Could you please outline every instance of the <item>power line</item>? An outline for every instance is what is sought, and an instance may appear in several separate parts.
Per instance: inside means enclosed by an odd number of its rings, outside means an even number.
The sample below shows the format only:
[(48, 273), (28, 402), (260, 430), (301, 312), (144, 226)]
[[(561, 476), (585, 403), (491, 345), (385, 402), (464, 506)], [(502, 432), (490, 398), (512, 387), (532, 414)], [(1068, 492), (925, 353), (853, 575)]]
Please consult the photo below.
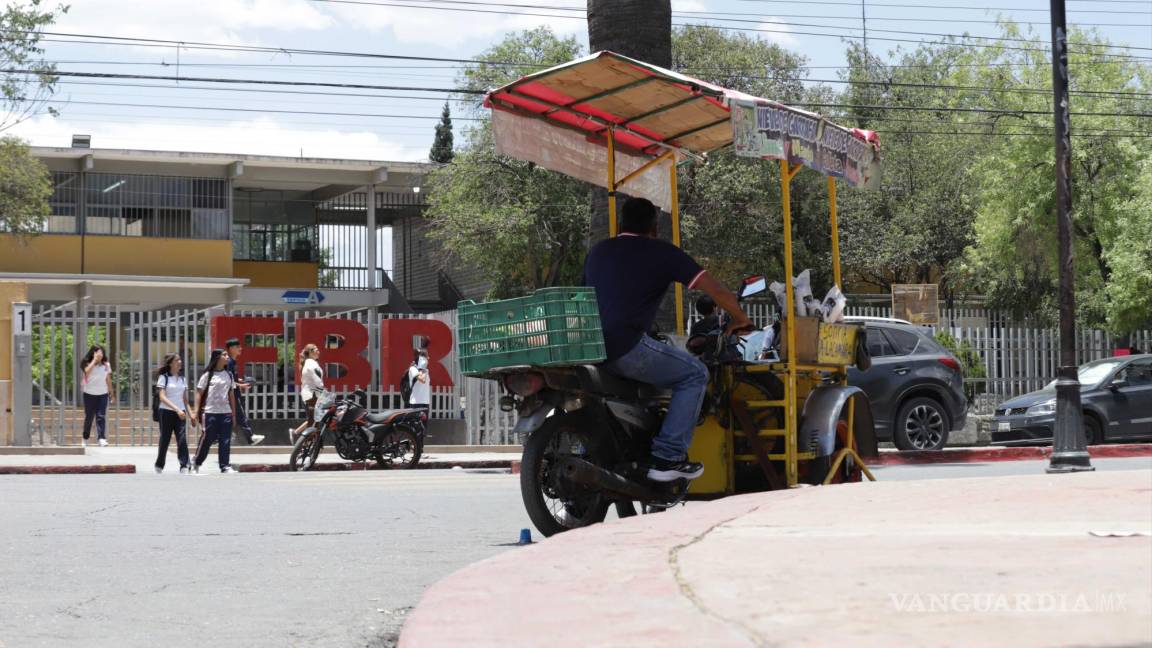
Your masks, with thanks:
[[(420, 119), (435, 120), (439, 119), (439, 115), (414, 115), (392, 114), (362, 113), (349, 113), (325, 111), (304, 111), (256, 108), (244, 108), (209, 106), (168, 105), (162, 104), (143, 104), (116, 102), (73, 101), (68, 103), (75, 105), (88, 105), (115, 106), (127, 108), (147, 108), (204, 111), (216, 111), (254, 113), (267, 113), (309, 115), (362, 117), (398, 119)], [(486, 121), (481, 118), (474, 118), (453, 116), (452, 120), (467, 121)]]
[[(1026, 8), (937, 5), (891, 3), (870, 3), (869, 6), (876, 7), (928, 9), (939, 9), (989, 11), (1048, 13), (1049, 9), (1034, 9)], [(1082, 10), (1068, 10), (1072, 13), (1136, 14), (1152, 14), (1148, 11), (1129, 11), (1084, 9)], [(858, 6), (857, 2), (851, 2), (827, 0), (804, 0), (804, 4), (809, 5), (842, 6)], [(794, 0), (738, 0), (744, 2), (770, 3), (795, 5)]]
[[(296, 86), (404, 91), (432, 92), (483, 95), (486, 91), (450, 88), (426, 88), (407, 86), (392, 86), (302, 81), (288, 81), (226, 78), (127, 74), (94, 72), (60, 71), (51, 72), (52, 76), (67, 77), (100, 78), (202, 82), (233, 84), (248, 84)], [(3, 69), (0, 73), (13, 74), (40, 74), (39, 70)]]
[[(387, 2), (364, 0), (311, 0), (316, 2), (370, 6), (405, 8), (459, 12), (557, 18), (576, 20), (586, 20), (585, 16), (506, 11), (502, 10), (436, 6), (409, 3), (419, 0), (409, 0), (405, 3), (395, 1)], [(942, 38), (965, 38), (1005, 42), (1035, 42), (1028, 39), (1008, 37), (977, 36), (965, 34), (937, 33), (902, 30), (880, 29), (872, 29), (877, 32), (895, 34), (928, 36)], [(768, 24), (790, 26), (854, 30), (857, 28), (816, 23), (798, 23), (766, 19), (752, 20), (729, 18), (710, 18), (719, 22), (763, 25)], [(447, 0), (435, 0), (442, 3), (495, 6), (541, 7), (540, 5), (510, 5), (502, 3), (470, 2), (463, 2)], [(1080, 46), (1107, 47), (1111, 48), (1152, 51), (1152, 47), (1080, 43)], [(861, 36), (854, 36), (810, 33), (805, 35), (832, 36), (851, 38), (865, 38)], [(775, 31), (763, 29), (749, 29), (746, 31)], [(683, 15), (677, 16), (677, 12), (673, 12), (673, 17), (692, 17)], [(544, 7), (555, 10), (565, 10), (562, 8)], [(743, 30), (739, 28), (724, 26), (734, 30)], [(990, 47), (981, 44), (972, 45)]]

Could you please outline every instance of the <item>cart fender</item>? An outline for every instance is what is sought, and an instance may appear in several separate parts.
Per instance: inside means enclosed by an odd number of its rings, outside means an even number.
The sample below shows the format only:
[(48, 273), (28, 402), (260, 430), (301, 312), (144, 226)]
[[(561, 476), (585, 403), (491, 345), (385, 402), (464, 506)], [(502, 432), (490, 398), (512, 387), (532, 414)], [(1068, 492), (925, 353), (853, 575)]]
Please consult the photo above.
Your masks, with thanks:
[(544, 402), (539, 402), (531, 412), (519, 416), (516, 424), (513, 430), (513, 435), (528, 435), (538, 430), (543, 424), (554, 407)]
[(813, 390), (807, 398), (803, 409), (799, 431), (800, 439), (813, 439), (817, 441), (819, 454), (823, 456), (830, 455), (835, 451), (836, 439), (836, 427), (842, 413), (851, 399), (855, 404), (853, 423), (857, 450), (862, 457), (874, 457), (878, 455), (878, 449), (873, 416), (868, 396), (859, 387), (836, 385), (825, 385)]

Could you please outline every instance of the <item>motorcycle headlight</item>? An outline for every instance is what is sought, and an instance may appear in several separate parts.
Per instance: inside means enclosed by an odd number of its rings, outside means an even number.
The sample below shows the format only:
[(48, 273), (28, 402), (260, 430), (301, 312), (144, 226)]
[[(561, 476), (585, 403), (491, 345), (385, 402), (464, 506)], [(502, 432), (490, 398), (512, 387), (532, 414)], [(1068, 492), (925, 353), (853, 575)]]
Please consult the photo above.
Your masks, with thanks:
[(1031, 416), (1050, 414), (1054, 414), (1056, 409), (1056, 399), (1052, 399), (1027, 408), (1026, 415)]

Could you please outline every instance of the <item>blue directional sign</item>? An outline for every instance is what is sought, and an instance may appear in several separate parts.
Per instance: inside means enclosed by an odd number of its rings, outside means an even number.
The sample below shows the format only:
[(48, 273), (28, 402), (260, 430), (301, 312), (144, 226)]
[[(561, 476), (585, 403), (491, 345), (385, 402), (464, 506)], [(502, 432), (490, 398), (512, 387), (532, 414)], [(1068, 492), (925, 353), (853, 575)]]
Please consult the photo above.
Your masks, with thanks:
[(313, 305), (322, 303), (325, 299), (323, 292), (312, 290), (288, 290), (283, 293), (282, 298), (283, 302), (289, 304), (302, 304)]

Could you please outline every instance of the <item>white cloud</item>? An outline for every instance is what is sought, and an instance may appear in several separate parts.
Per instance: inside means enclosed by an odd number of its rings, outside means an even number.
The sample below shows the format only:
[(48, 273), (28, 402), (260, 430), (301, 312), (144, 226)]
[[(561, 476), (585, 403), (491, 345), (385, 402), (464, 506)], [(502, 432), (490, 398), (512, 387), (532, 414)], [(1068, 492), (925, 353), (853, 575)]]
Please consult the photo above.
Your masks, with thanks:
[(672, 9), (674, 12), (681, 11), (685, 12), (689, 11), (696, 12), (700, 12), (707, 11), (707, 7), (705, 3), (698, 0), (672, 0)]
[(138, 0), (83, 0), (71, 3), (71, 10), (59, 20), (52, 31), (183, 41), (194, 41), (233, 44), (253, 44), (252, 32), (262, 30), (289, 32), (323, 30), (337, 25), (337, 21), (308, 0), (147, 0), (142, 3)]
[(367, 159), (387, 161), (426, 161), (429, 143), (420, 145), (403, 144), (387, 140), (368, 130), (305, 129), (277, 123), (274, 119), (263, 117), (247, 120), (239, 120), (219, 125), (192, 125), (147, 121), (132, 123), (75, 123), (45, 115), (21, 124), (5, 133), (22, 137), (35, 146), (68, 147), (73, 133), (91, 134), (93, 148), (109, 148), (268, 155), (316, 157), (346, 159)]
[(766, 22), (759, 24), (758, 29), (767, 30), (771, 31), (758, 32), (760, 37), (769, 42), (774, 43), (783, 47), (795, 47), (799, 45), (799, 39), (794, 35), (790, 33), (792, 31), (791, 27), (786, 24), (780, 24), (786, 22), (777, 17), (769, 16)]
[[(430, 44), (444, 46), (458, 46), (466, 42), (475, 40), (490, 41), (494, 37), (510, 32), (547, 26), (560, 35), (585, 35), (588, 28), (583, 12), (543, 8), (519, 9), (493, 7), (484, 11), (547, 14), (555, 17), (480, 12), (481, 7), (464, 7), (478, 11), (448, 11), (402, 7), (358, 5), (334, 5), (331, 11), (345, 22), (348, 27), (374, 32), (389, 31), (398, 42), (409, 44)], [(570, 7), (584, 3), (569, 0), (537, 0), (531, 4), (543, 7)]]

